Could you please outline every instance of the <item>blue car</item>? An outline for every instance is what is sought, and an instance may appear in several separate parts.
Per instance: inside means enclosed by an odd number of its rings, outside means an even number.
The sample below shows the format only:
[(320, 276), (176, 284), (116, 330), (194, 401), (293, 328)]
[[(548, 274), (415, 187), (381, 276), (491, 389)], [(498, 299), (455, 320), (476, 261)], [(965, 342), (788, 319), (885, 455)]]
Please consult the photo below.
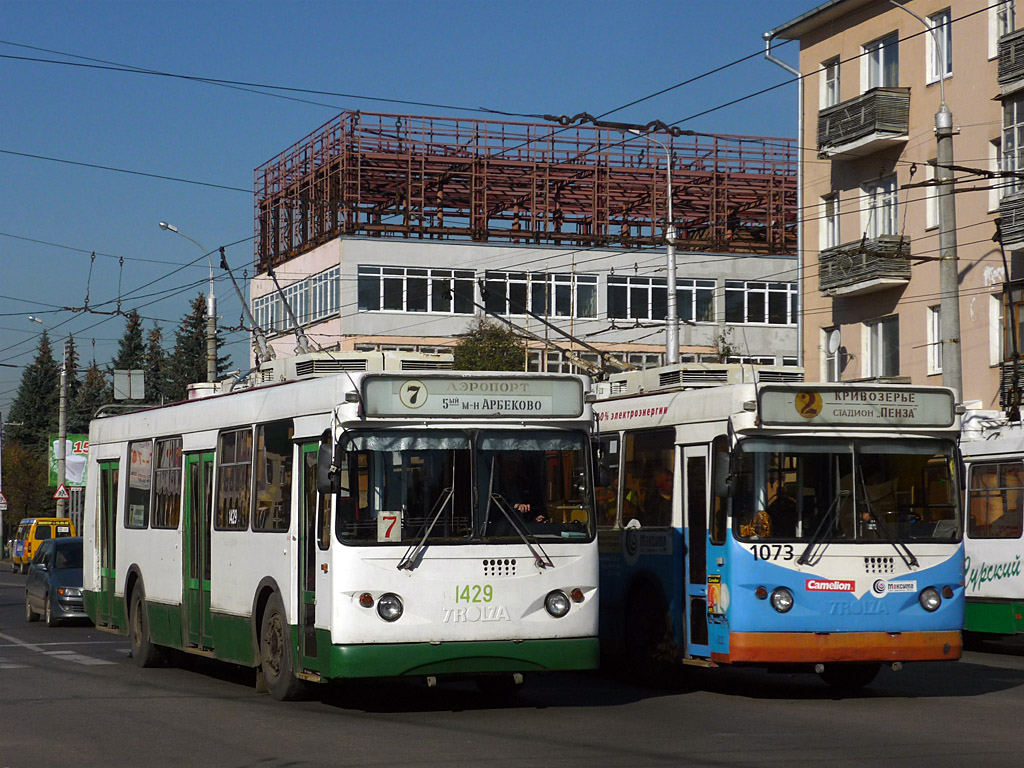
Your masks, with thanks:
[(83, 575), (82, 570), (83, 559), (82, 538), (77, 537), (44, 540), (30, 563), (26, 582), (25, 609), (26, 619), (31, 622), (38, 621), (42, 615), (49, 626), (56, 626), (62, 621), (70, 619), (88, 619), (84, 606), (82, 594)]

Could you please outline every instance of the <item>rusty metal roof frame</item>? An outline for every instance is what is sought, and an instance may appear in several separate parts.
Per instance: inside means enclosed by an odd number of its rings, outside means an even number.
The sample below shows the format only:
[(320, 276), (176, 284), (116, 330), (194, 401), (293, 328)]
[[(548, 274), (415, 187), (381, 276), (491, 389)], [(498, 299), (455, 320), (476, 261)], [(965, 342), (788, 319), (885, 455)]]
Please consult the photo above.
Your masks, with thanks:
[[(255, 272), (261, 273), (337, 237), (346, 235), (404, 239), (489, 241), (572, 247), (640, 248), (663, 244), (666, 205), (665, 156), (656, 144), (641, 137), (625, 139), (619, 131), (601, 127), (401, 115), (346, 111), (255, 170)], [(700, 134), (679, 136), (657, 133), (673, 154), (673, 209), (679, 249), (760, 254), (793, 254), (796, 247), (796, 147), (791, 139)]]

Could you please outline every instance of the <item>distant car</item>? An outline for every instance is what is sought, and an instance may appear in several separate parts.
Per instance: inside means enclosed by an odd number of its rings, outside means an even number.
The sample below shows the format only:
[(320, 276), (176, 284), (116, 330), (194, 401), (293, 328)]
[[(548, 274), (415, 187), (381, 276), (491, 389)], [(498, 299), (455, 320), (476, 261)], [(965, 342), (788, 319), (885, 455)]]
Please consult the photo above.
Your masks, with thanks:
[(26, 582), (25, 605), (26, 619), (31, 622), (39, 620), (42, 614), (49, 626), (55, 626), (66, 619), (87, 619), (82, 596), (83, 575), (82, 570), (83, 556), (82, 539), (78, 536), (44, 540), (39, 546), (29, 566)]

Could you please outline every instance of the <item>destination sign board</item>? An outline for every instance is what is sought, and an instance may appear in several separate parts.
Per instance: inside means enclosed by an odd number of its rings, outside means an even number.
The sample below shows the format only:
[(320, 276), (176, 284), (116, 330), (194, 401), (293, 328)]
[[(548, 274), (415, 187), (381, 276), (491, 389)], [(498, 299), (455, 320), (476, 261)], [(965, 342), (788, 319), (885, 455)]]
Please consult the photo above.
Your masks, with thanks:
[(766, 426), (799, 426), (894, 427), (938, 428), (951, 426), (955, 421), (953, 393), (947, 390), (904, 387), (883, 388), (812, 385), (799, 388), (777, 389), (766, 387), (759, 392), (761, 423)]
[(584, 393), (582, 382), (574, 378), (463, 376), (426, 376), (416, 378), (383, 374), (363, 378), (363, 404), (367, 417), (532, 418), (575, 418), (583, 414)]

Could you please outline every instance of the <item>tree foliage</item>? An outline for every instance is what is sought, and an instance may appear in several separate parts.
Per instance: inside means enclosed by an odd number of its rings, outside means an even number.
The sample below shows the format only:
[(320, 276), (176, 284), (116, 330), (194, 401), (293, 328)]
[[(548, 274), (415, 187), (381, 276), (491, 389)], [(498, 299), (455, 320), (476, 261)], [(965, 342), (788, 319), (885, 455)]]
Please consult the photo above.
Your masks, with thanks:
[(3, 455), (3, 492), (8, 501), (8, 510), (4, 514), (6, 531), (11, 532), (22, 518), (52, 513), (53, 509), (52, 492), (48, 487), (48, 464), (45, 457), (18, 442), (9, 442), (4, 444)]
[[(171, 400), (180, 400), (186, 397), (188, 384), (206, 381), (206, 327), (207, 323), (205, 298), (201, 293), (191, 302), (190, 310), (184, 317), (180, 326), (175, 335), (175, 344), (173, 354), (173, 369), (170, 379), (169, 394)], [(219, 377), (228, 371), (229, 358), (218, 355), (216, 370)], [(223, 340), (218, 330), (216, 342), (218, 352), (223, 346)]]
[(170, 399), (172, 368), (171, 361), (163, 348), (163, 333), (158, 323), (154, 325), (147, 336), (143, 365), (145, 376), (146, 403), (160, 404)]
[(46, 457), (48, 437), (51, 432), (56, 431), (59, 406), (59, 366), (54, 357), (48, 334), (45, 330), (41, 335), (35, 360), (23, 370), (20, 385), (6, 420), (9, 424), (6, 435), (10, 440), (18, 442), (35, 456)]
[(525, 371), (527, 348), (525, 340), (512, 329), (487, 320), (482, 316), (478, 316), (470, 331), (458, 341), (453, 351), (453, 369), (468, 371)]
[(85, 372), (75, 396), (70, 402), (68, 417), (68, 433), (75, 434), (87, 434), (89, 430), (89, 423), (98, 409), (102, 406), (112, 402), (112, 390), (103, 371), (94, 360)]

